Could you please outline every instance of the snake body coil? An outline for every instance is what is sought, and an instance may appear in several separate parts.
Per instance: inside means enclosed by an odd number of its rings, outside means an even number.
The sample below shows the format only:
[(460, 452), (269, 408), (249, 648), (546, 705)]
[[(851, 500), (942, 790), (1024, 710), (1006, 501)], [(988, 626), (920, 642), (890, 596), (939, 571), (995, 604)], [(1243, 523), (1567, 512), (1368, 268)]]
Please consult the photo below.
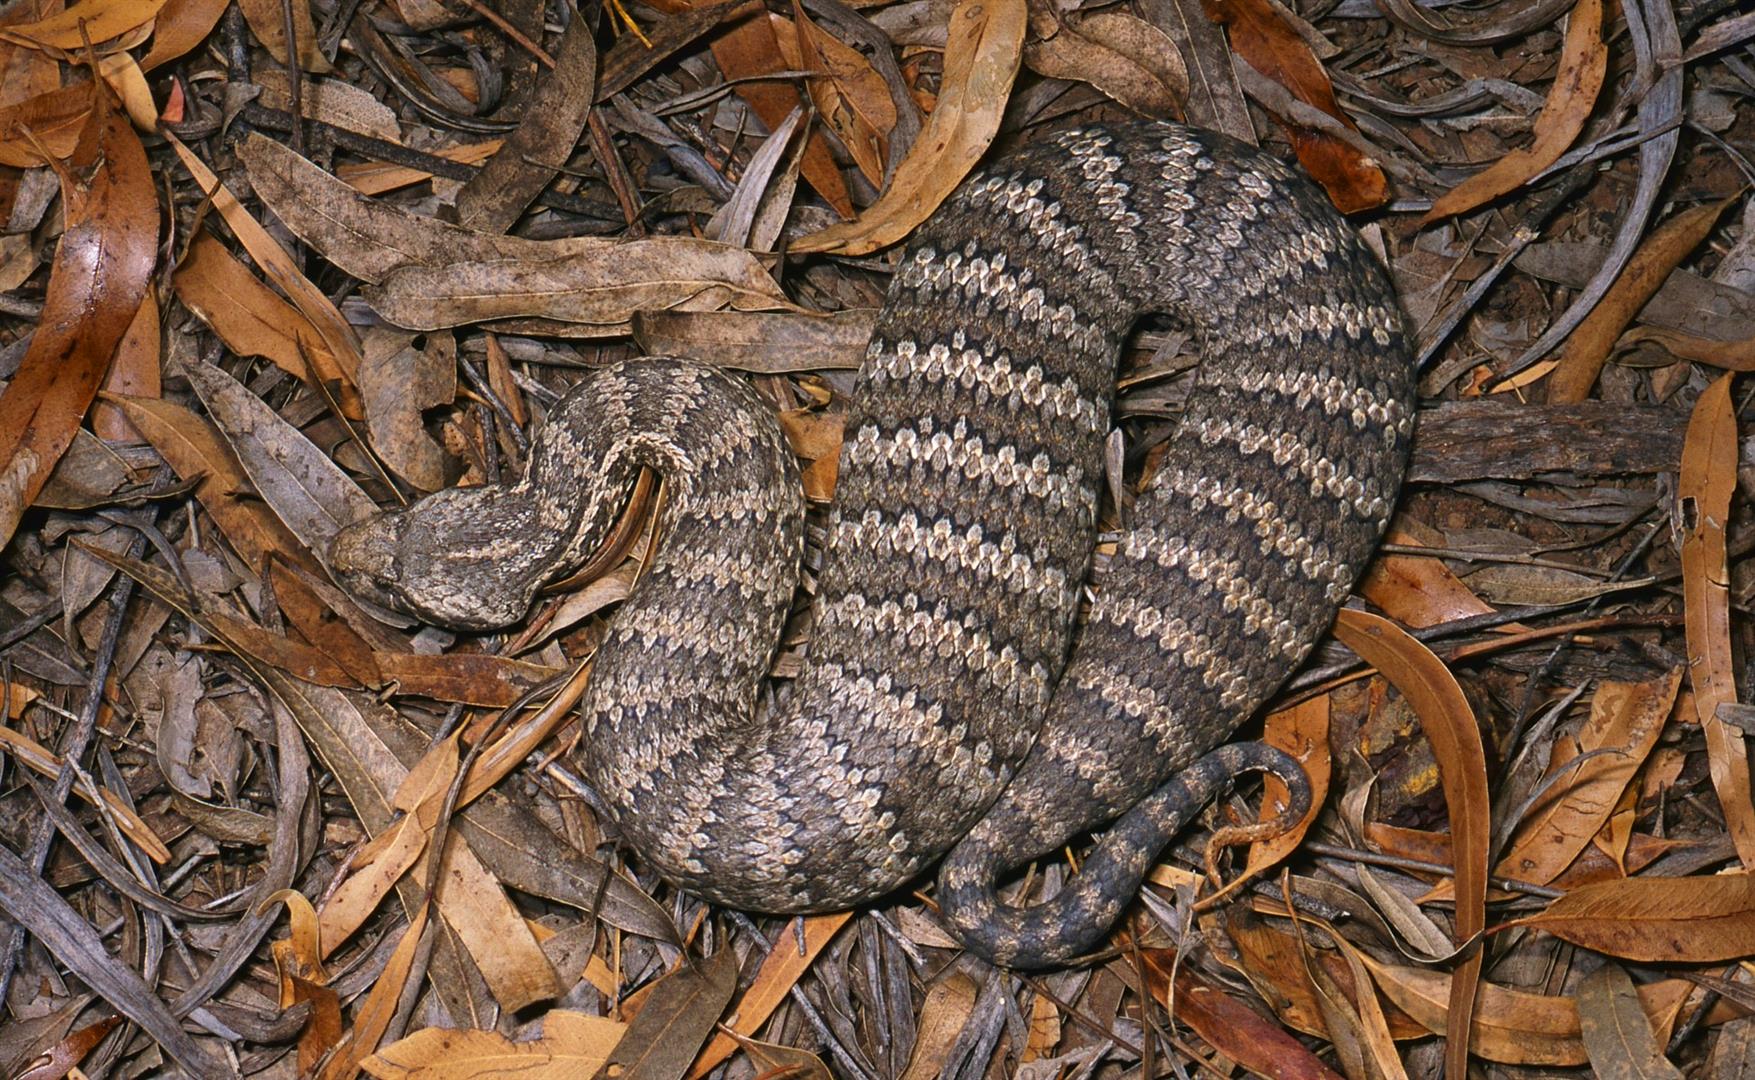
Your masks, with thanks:
[[(1320, 193), (1277, 161), (1223, 137), (1159, 123), (1071, 131), (999, 162), (966, 183), (921, 229), (900, 263), (852, 396), (803, 673), (761, 708), (756, 699), (798, 580), (803, 514), (794, 459), (766, 404), (742, 380), (690, 361), (648, 357), (593, 374), (555, 408), (518, 485), (449, 491), (343, 531), (331, 556), (350, 586), (444, 624), (484, 628), (522, 618), (540, 586), (573, 570), (600, 540), (644, 465), (665, 476), (663, 545), (612, 622), (587, 690), (582, 767), (640, 856), (676, 884), (726, 905), (760, 911), (834, 910), (892, 891), (945, 855), (940, 907), (965, 942), (1006, 964), (1053, 964), (1099, 941), (1165, 838), (1233, 769), (1264, 764), (1245, 748), (1213, 749), (1273, 691), (1323, 633), (1376, 543), (1396, 499), (1412, 427), (1413, 367), (1386, 275)], [(1069, 659), (1075, 617), (1089, 566), (1119, 344), (1144, 311), (1178, 315), (1202, 335), (1204, 360), (1179, 429), (1137, 501)], [(1011, 909), (993, 897), (998, 875), (1134, 807), (1070, 887), (1043, 906)]]

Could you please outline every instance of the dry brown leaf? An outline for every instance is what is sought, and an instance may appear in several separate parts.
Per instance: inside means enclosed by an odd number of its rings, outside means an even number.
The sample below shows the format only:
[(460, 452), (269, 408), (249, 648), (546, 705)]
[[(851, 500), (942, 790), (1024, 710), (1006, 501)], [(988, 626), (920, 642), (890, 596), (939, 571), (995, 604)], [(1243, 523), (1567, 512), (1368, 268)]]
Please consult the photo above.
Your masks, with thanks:
[[(1456, 908), (1452, 940), (1461, 947), (1484, 929), (1490, 829), (1488, 814), (1491, 801), (1487, 783), (1484, 749), (1473, 712), (1453, 676), (1430, 650), (1385, 619), (1345, 607), (1337, 615), (1333, 635), (1375, 667), (1400, 690), (1415, 711), (1437, 761), (1452, 833)], [(1448, 1011), (1449, 1021), (1468, 1031), (1484, 954), (1477, 946), (1456, 965)], [(1446, 1073), (1458, 1077), (1466, 1075), (1467, 1043), (1452, 1039), (1446, 1046)]]
[(1679, 878), (1637, 877), (1582, 886), (1554, 901), (1540, 913), (1505, 924), (1505, 928), (1524, 926), (1539, 929), (1576, 944), (1613, 956), (1649, 963), (1697, 963), (1744, 959), (1755, 954), (1755, 875), (1742, 872)]
[[(1357, 589), (1360, 594), (1391, 617), (1408, 626), (1423, 628), (1465, 618), (1493, 613), (1493, 607), (1481, 599), (1438, 558), (1403, 554), (1381, 554), (1373, 561)], [(1386, 536), (1385, 542), (1406, 546), (1440, 546), (1442, 539), (1435, 531), (1429, 536), (1414, 536), (1407, 530), (1414, 525), (1404, 515)]]
[(344, 271), (376, 286), (366, 296), (388, 320), (409, 329), (435, 329), (488, 319), (534, 317), (583, 324), (602, 334), (625, 333), (634, 312), (642, 309), (705, 310), (729, 305), (742, 308), (787, 309), (793, 306), (755, 257), (743, 249), (687, 237), (660, 237), (624, 242), (585, 237), (541, 241), (469, 231), (365, 198), (316, 165), (258, 134), (240, 150), (257, 193), (285, 224)]
[(158, 291), (149, 283), (139, 307), (118, 345), (108, 373), (100, 390), (100, 400), (93, 405), (90, 415), (91, 430), (100, 438), (115, 443), (139, 442), (140, 437), (117, 406), (102, 399), (110, 395), (128, 395), (145, 398), (158, 398), (161, 393), (161, 331)]
[(1165, 119), (1178, 117), (1190, 86), (1186, 67), (1172, 39), (1156, 26), (1124, 11), (1102, 11), (1062, 21), (1046, 4), (1032, 12), (1031, 25), (1035, 36), (1025, 45), (1023, 60), (1032, 70), (1047, 77), (1086, 82), (1141, 116)]
[(339, 389), (342, 406), (350, 417), (357, 417), (357, 396), (353, 383), (360, 361), (359, 344), (355, 333), (326, 295), (305, 277), (291, 257), (243, 207), (204, 162), (172, 135), (165, 135), (184, 165), (254, 261), (314, 327), (341, 370), (344, 380)]
[(543, 1035), (534, 1041), (514, 1043), (496, 1032), (467, 1029), (426, 1028), (383, 1048), (360, 1064), (364, 1070), (380, 1080), (456, 1080), (465, 1076), (481, 1080), (576, 1080), (599, 1070), (628, 1027), (611, 1019), (557, 1009), (543, 1015)]
[(827, 315), (802, 312), (716, 312), (636, 311), (632, 324), (634, 337), (648, 354), (711, 357), (714, 365), (766, 374), (857, 368), (862, 363), (875, 321), (875, 309), (853, 308)]
[(47, 164), (39, 151), (45, 150), (56, 158), (65, 158), (72, 154), (80, 133), (91, 114), (91, 84), (80, 83), (47, 91), (20, 102), (0, 109), (0, 165), (29, 168)]
[(714, 955), (702, 961), (676, 968), (654, 983), (624, 1037), (595, 1075), (593, 1080), (673, 1080), (682, 1074), (723, 1015), (738, 985), (739, 960), (734, 950), (723, 946)]
[(217, 431), (202, 417), (183, 406), (162, 400), (117, 398), (128, 419), (181, 478), (199, 480), (193, 492), (229, 542), (251, 568), (260, 571), (273, 553), (314, 572), (320, 572), (316, 563), (289, 530), (256, 497), (245, 474)]
[[(170, 861), (170, 850), (138, 813), (107, 787), (97, 787), (98, 797), (104, 804), (105, 813), (115, 818), (119, 830), (138, 846), (156, 863), (161, 865)], [(0, 747), (13, 756), (17, 763), (46, 778), (53, 779), (60, 775), (63, 767), (61, 758), (20, 732), (0, 725)], [(75, 785), (73, 789), (81, 798), (90, 799), (91, 792), (83, 785)]]
[(1677, 496), (1682, 535), (1681, 552), (1686, 634), (1691, 684), (1698, 717), (1706, 737), (1710, 772), (1727, 828), (1745, 868), (1755, 868), (1755, 802), (1745, 738), (1742, 731), (1717, 717), (1719, 704), (1736, 702), (1735, 668), (1730, 635), (1730, 603), (1726, 535), (1739, 460), (1737, 425), (1730, 396), (1733, 374), (1725, 374), (1701, 394), (1694, 407), (1684, 445)]
[(444, 488), (456, 470), (454, 461), (425, 429), (423, 411), (452, 403), (457, 396), (456, 337), (448, 332), (428, 334), (419, 348), (414, 345), (415, 334), (378, 327), (365, 336), (359, 384), (369, 440), (382, 463), (420, 493)]
[(330, 607), (308, 583), (278, 560), (270, 560), (268, 569), (277, 605), (290, 626), (309, 643), (330, 657), (360, 685), (377, 687), (385, 682), (374, 658), (372, 645)]
[[(798, 91), (788, 83), (763, 77), (790, 70), (764, 6), (757, 1), (735, 7), (723, 20), (711, 43), (711, 51), (720, 70), (769, 131), (777, 129), (794, 109), (802, 105)], [(842, 218), (852, 217), (853, 206), (844, 181), (826, 140), (819, 131), (809, 133), (800, 168), (805, 178)], [(668, 11), (714, 8), (719, 0), (660, 0), (658, 7)]]
[[(289, 61), (285, 29), (287, 16), (281, 0), (239, 0), (239, 7), (256, 38), (283, 69)], [(333, 68), (318, 46), (310, 5), (306, 3), (292, 3), (290, 7), (296, 43), (298, 64), (303, 72), (326, 74)]]
[(353, 1030), (318, 1075), (318, 1080), (352, 1080), (362, 1069), (364, 1060), (373, 1054), (394, 1016), (416, 958), (420, 940), (427, 928), (432, 903), (426, 902), (419, 905), (412, 915), (385, 968), (378, 976), (356, 1016)]
[(1576, 858), (1608, 820), (1622, 794), (1653, 748), (1674, 706), (1683, 674), (1680, 667), (1657, 679), (1643, 683), (1602, 682), (1592, 698), (1590, 718), (1578, 734), (1575, 751), (1570, 744), (1556, 744), (1556, 756), (1547, 773), (1554, 780), (1543, 800), (1528, 810), (1496, 874), (1539, 884), (1551, 883)]
[(229, 4), (229, 0), (168, 0), (155, 18), (151, 50), (140, 62), (141, 69), (149, 72), (170, 61), (181, 57), (201, 44), (208, 36)]
[(1647, 342), (1656, 343), (1680, 359), (1710, 365), (1724, 370), (1742, 372), (1755, 371), (1755, 337), (1732, 340), (1726, 340), (1689, 334), (1657, 325), (1642, 325), (1632, 329), (1622, 336), (1618, 344), (1624, 346)]
[(405, 813), (351, 860), (350, 874), (327, 895), (317, 919), (319, 957), (328, 957), (369, 918), (405, 874), (425, 858), (461, 760), (458, 732), (440, 741), (407, 774), (397, 789), (394, 804)]
[(31, 1060), (30, 1067), (14, 1075), (13, 1080), (64, 1080), (122, 1021), (121, 1016), (109, 1016), (67, 1034), (48, 1050)]
[(794, 0), (792, 21), (771, 13), (776, 41), (789, 66), (820, 73), (806, 82), (817, 111), (846, 147), (863, 174), (874, 187), (882, 186), (887, 139), (898, 117), (886, 83), (863, 54), (835, 39), (809, 19), (800, 4)]
[(4, 546), (73, 439), (104, 378), (117, 347), (137, 314), (157, 258), (159, 206), (144, 150), (124, 116), (99, 103), (82, 129), (68, 167), (60, 172), (66, 222), (50, 272), (47, 294), (33, 337), (14, 378), (0, 394), (0, 546)]
[[(1250, 67), (1286, 89), (1295, 99), (1322, 111), (1350, 129), (1358, 130), (1340, 107), (1327, 73), (1302, 36), (1265, 0), (1202, 0), (1208, 17), (1226, 26), (1233, 48)], [(1388, 183), (1379, 165), (1349, 144), (1332, 135), (1277, 117), (1290, 135), (1300, 163), (1325, 190), (1336, 206), (1346, 214), (1378, 207), (1388, 200)]]
[(150, 24), (165, 5), (165, 0), (86, 0), (35, 22), (0, 27), (0, 40), (30, 47), (76, 52), (86, 44), (103, 45)]
[[(803, 916), (805, 946), (802, 954), (792, 944), (791, 934), (784, 937), (781, 944), (768, 953), (750, 986), (735, 1004), (736, 1019), (729, 1030), (744, 1035), (753, 1034), (768, 1019), (824, 948), (851, 918), (850, 912)], [(724, 1034), (718, 1034), (704, 1047), (688, 1072), (689, 1080), (699, 1080), (737, 1049), (736, 1041)]]
[(261, 356), (300, 380), (309, 382), (313, 372), (323, 381), (342, 379), (342, 369), (316, 329), (302, 313), (261, 282), (215, 238), (204, 231), (196, 236), (173, 278), (176, 294), (186, 307), (209, 325), (231, 351), (241, 356)]
[(1547, 384), (1547, 402), (1554, 405), (1586, 401), (1617, 338), (1683, 259), (1704, 240), (1726, 208), (1740, 199), (1740, 195), (1696, 206), (1674, 215), (1646, 237), (1606, 294), (1567, 339)]
[(940, 1076), (953, 1045), (970, 1018), (980, 987), (975, 980), (962, 971), (950, 970), (929, 985), (918, 1018), (918, 1031), (909, 1063), (899, 1080), (933, 1080)]
[[(1537, 995), (1489, 983), (1479, 983), (1469, 1050), (1480, 1057), (1504, 1064), (1540, 1066), (1575, 1066), (1587, 1063), (1576, 1005), (1571, 998)], [(1441, 972), (1376, 962), (1367, 956), (1363, 959), (1386, 998), (1436, 1035), (1446, 1033), (1450, 1024), (1451, 979)], [(1654, 1023), (1665, 1026), (1693, 987), (1686, 980), (1672, 979), (1639, 988), (1641, 1006)]]
[(1437, 199), (1420, 221), (1422, 226), (1438, 219), (1467, 212), (1523, 185), (1559, 158), (1578, 135), (1593, 110), (1607, 71), (1608, 48), (1602, 38), (1603, 0), (1578, 0), (1570, 15), (1558, 69), (1544, 106), (1534, 123), (1532, 143), (1503, 156)]
[(1028, 17), (1025, 0), (961, 0), (950, 14), (950, 33), (945, 52), (944, 72), (936, 105), (907, 156), (896, 169), (886, 192), (854, 221), (832, 226), (791, 245), (794, 252), (826, 252), (849, 256), (869, 253), (902, 240), (950, 195), (987, 150), (997, 132), (1021, 58)]

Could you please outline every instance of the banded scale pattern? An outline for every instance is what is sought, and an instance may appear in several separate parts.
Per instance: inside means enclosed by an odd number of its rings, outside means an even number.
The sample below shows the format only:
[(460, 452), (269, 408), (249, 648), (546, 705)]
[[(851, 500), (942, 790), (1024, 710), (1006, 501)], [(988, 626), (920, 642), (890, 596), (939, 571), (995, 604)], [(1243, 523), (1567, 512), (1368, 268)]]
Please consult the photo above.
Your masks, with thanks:
[[(538, 587), (573, 570), (602, 535), (642, 463), (665, 475), (665, 543), (609, 630), (588, 690), (582, 767), (641, 857), (678, 885), (727, 905), (761, 911), (820, 911), (864, 902), (911, 880), (942, 856), (941, 908), (970, 947), (1009, 965), (1054, 964), (1100, 941), (1168, 833), (1220, 783), (1248, 767), (1296, 775), (1296, 765), (1258, 746), (1214, 748), (1278, 686), (1322, 634), (1378, 539), (1395, 501), (1411, 432), (1414, 371), (1386, 276), (1320, 194), (1275, 160), (1220, 136), (1160, 123), (1073, 130), (999, 162), (967, 182), (919, 231), (900, 262), (853, 394), (803, 672), (762, 708), (756, 699), (795, 585), (802, 527), (795, 467), (769, 411), (739, 380), (688, 361), (648, 357), (588, 378), (551, 417), (520, 485), (446, 493), (342, 532), (332, 560), (352, 588), (448, 625), (497, 626), (524, 615)], [(1120, 340), (1144, 311), (1171, 312), (1202, 332), (1205, 357), (1181, 426), (1137, 503), (1068, 663), (1090, 556)], [(1074, 884), (1043, 905), (1020, 910), (999, 903), (994, 883), (1013, 867), (1124, 813)]]

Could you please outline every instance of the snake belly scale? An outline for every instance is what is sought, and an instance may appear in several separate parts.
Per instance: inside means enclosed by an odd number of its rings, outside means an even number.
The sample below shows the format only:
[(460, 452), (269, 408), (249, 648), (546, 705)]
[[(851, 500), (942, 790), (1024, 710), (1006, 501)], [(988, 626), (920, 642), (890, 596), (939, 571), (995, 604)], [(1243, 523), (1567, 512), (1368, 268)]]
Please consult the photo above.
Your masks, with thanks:
[[(949, 925), (972, 947), (1005, 964), (1055, 964), (1100, 941), (1166, 837), (1236, 769), (1285, 765), (1251, 743), (1210, 752), (1280, 684), (1325, 630), (1375, 545), (1396, 501), (1413, 424), (1414, 370), (1393, 291), (1381, 267), (1315, 188), (1273, 158), (1221, 136), (1156, 122), (1068, 131), (1001, 160), (970, 179), (920, 228), (900, 261), (851, 398), (802, 673), (767, 701), (758, 694), (798, 584), (804, 519), (796, 465), (768, 405), (741, 379), (688, 359), (643, 358), (593, 373), (555, 407), (517, 484), (447, 491), (342, 531), (331, 560), (349, 587), (447, 625), (488, 628), (523, 618), (540, 586), (575, 569), (607, 531), (643, 465), (665, 478), (663, 543), (608, 629), (587, 691), (580, 765), (641, 860), (681, 887), (728, 906), (771, 913), (846, 908), (894, 890), (942, 859), (940, 902)], [(1089, 572), (1119, 346), (1140, 313), (1174, 314), (1200, 333), (1204, 358), (1179, 427), (1134, 507), (1081, 627), (1074, 626)], [(1122, 814), (1074, 883), (1040, 906), (1009, 907), (993, 892), (1002, 874)]]

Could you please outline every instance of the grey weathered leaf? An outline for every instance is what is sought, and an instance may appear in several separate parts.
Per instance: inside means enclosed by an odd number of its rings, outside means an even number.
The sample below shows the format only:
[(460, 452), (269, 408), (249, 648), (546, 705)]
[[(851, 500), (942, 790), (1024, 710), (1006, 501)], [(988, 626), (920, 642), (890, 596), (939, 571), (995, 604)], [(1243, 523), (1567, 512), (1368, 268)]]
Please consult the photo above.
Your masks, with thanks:
[(1576, 996), (1581, 1028), (1581, 1037), (1595, 1075), (1601, 1080), (1682, 1080), (1682, 1073), (1664, 1057), (1657, 1044), (1650, 1020), (1643, 1009), (1632, 982), (1625, 970), (1613, 963), (1607, 963), (1584, 979)]

